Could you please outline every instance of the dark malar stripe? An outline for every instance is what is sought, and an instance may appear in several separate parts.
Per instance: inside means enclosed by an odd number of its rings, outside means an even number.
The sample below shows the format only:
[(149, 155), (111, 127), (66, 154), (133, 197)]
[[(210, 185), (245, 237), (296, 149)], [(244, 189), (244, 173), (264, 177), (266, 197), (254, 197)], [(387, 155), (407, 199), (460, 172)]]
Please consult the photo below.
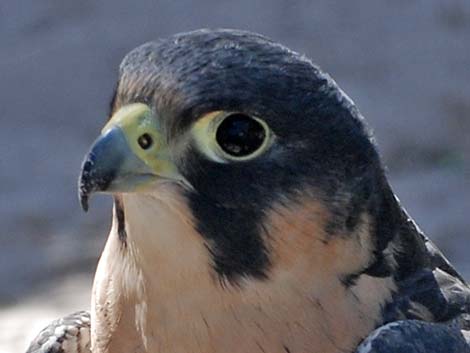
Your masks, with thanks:
[(119, 240), (124, 244), (122, 245), (127, 245), (127, 234), (125, 226), (125, 215), (124, 208), (121, 197), (115, 197), (115, 213), (118, 224), (117, 223), (118, 230), (118, 234)]

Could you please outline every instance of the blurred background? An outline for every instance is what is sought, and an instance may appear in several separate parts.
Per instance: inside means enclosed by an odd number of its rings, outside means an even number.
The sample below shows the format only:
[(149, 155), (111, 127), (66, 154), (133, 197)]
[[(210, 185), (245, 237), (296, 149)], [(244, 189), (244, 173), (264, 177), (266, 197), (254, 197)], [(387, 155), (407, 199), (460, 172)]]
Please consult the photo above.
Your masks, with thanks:
[(334, 78), (356, 103), (374, 130), (394, 188), (405, 206), (421, 227), (440, 247), (465, 277), (470, 279), (469, 235), (470, 211), (470, 2), (466, 0), (335, 1), (329, 0), (244, 0), (225, 2), (218, 0), (189, 1), (59, 0), (1, 0), (0, 9), (0, 353), (23, 352), (30, 339), (51, 319), (89, 306), (92, 276), (110, 224), (110, 199), (105, 197), (95, 198), (88, 215), (82, 212), (78, 204), (76, 185), (82, 157), (104, 123), (120, 60), (130, 50), (141, 43), (178, 32), (205, 27), (230, 27), (260, 32), (310, 57)]

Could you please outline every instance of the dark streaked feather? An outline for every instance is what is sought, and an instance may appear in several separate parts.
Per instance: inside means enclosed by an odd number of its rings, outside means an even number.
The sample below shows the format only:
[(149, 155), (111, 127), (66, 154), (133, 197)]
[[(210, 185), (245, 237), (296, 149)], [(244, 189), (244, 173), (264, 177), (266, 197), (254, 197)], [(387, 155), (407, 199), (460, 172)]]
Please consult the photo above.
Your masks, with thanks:
[(462, 331), (452, 323), (448, 325), (431, 323), (414, 320), (405, 320), (391, 323), (379, 328), (371, 333), (358, 348), (356, 353), (470, 353), (469, 336), (465, 337), (466, 332)]
[[(407, 226), (405, 235), (394, 240), (397, 244), (398, 251), (395, 257), (397, 265), (394, 275), (398, 288), (391, 302), (384, 309), (384, 321), (389, 322), (401, 319), (417, 319), (438, 322), (442, 322), (450, 320), (461, 314), (470, 313), (470, 289), (463, 279), (431, 241), (420, 231), (408, 215), (403, 211)], [(412, 245), (417, 243), (418, 247)]]
[(26, 353), (91, 353), (90, 346), (90, 313), (87, 311), (80, 311), (54, 321), (40, 332), (31, 343)]

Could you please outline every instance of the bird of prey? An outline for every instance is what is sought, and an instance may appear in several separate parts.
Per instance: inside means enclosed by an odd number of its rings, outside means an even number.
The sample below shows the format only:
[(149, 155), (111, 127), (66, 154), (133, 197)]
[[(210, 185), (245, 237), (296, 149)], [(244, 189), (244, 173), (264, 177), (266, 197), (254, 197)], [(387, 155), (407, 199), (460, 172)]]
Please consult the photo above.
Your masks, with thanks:
[(357, 107), (331, 78), (305, 57), (261, 35), (234, 30), (199, 30), (144, 44), (131, 51), (123, 60), (107, 123), (84, 159), (78, 188), (83, 208), (87, 209), (90, 194), (106, 193), (114, 196), (113, 224), (94, 279), (91, 310), (58, 320), (42, 331), (27, 352), (70, 353), (295, 353), (470, 352), (467, 331), (470, 327), (470, 289), (457, 272), (408, 215), (389, 186), (373, 137)]

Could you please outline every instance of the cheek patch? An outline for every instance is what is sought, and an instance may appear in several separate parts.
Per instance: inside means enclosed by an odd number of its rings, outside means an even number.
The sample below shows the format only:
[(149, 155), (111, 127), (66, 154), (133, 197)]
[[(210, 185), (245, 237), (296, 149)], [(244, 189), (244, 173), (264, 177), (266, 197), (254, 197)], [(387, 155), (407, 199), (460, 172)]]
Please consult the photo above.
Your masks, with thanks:
[(345, 274), (354, 273), (365, 267), (371, 261), (373, 248), (370, 238), (368, 223), (365, 219), (355, 232), (350, 234), (336, 234), (332, 236), (327, 230), (327, 226), (332, 216), (325, 206), (315, 200), (306, 198), (301, 200), (275, 207), (268, 214), (265, 221), (265, 242), (269, 250), (272, 264), (271, 272), (287, 272), (292, 276), (297, 276), (310, 283), (326, 283), (331, 282), (331, 278), (342, 278)]

